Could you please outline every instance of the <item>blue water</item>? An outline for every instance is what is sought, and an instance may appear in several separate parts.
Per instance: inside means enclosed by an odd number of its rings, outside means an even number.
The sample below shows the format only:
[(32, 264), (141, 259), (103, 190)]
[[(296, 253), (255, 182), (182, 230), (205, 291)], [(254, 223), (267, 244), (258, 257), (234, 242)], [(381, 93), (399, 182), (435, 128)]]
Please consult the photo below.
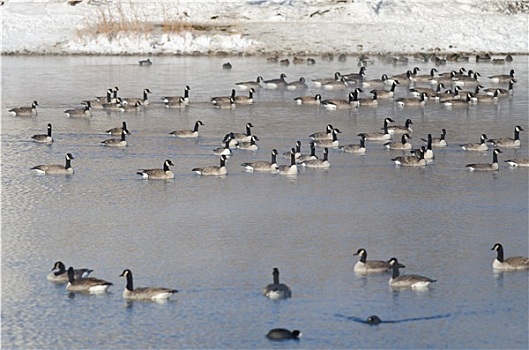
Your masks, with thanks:
[[(497, 241), (504, 245), (507, 256), (528, 255), (528, 168), (511, 169), (503, 160), (528, 155), (528, 57), (515, 56), (513, 63), (498, 65), (454, 62), (438, 69), (442, 71), (466, 67), (480, 72), (488, 88), (487, 76), (515, 69), (518, 79), (513, 98), (502, 99), (497, 105), (482, 105), (453, 110), (430, 102), (423, 108), (400, 108), (382, 100), (378, 108), (330, 111), (313, 106), (296, 106), (292, 99), (303, 94), (345, 98), (347, 92), (327, 92), (310, 85), (307, 92), (261, 90), (254, 105), (228, 110), (213, 109), (209, 97), (229, 94), (235, 82), (254, 79), (260, 74), (267, 80), (285, 72), (289, 80), (331, 77), (335, 71), (346, 73), (359, 71), (353, 56), (345, 62), (318, 60), (315, 66), (270, 64), (262, 57), (209, 58), (205, 57), (155, 57), (151, 67), (138, 67), (138, 57), (8, 57), (2, 57), (2, 347), (7, 349), (46, 348), (431, 348), (528, 348), (528, 272), (494, 273), (491, 266), (496, 253), (490, 250)], [(365, 157), (330, 150), (330, 170), (306, 169), (295, 177), (243, 172), (242, 162), (269, 159), (272, 147), (279, 150), (278, 164), (289, 163), (280, 156), (301, 139), (303, 152), (308, 152), (309, 134), (324, 130), (328, 122), (341, 130), (341, 143), (358, 143), (357, 133), (379, 130), (388, 115), (402, 125), (407, 117), (414, 121), (411, 143), (418, 147), (429, 132), (438, 137), (442, 128), (447, 128), (448, 148), (435, 150), (437, 158), (424, 169), (396, 168), (390, 160), (402, 153), (385, 150), (381, 143), (369, 142)], [(140, 113), (108, 114), (94, 111), (92, 119), (69, 119), (61, 112), (114, 86), (119, 86), (121, 96), (140, 96), (144, 88), (150, 88), (152, 104)], [(394, 291), (388, 286), (389, 274), (354, 275), (355, 251), (366, 247), (369, 259), (388, 259), (395, 255), (406, 267), (401, 273), (425, 275), (437, 280), (427, 291)], [(243, 132), (245, 123), (252, 122), (260, 148), (256, 153), (237, 151), (227, 164), (229, 174), (224, 178), (205, 178), (191, 172), (194, 167), (219, 164), (212, 151), (228, 131)], [(94, 268), (94, 276), (114, 282), (107, 295), (70, 295), (63, 286), (48, 282), (45, 277), (57, 259), (74, 266)], [(482, 132), (491, 137), (512, 137), (514, 125), (522, 125), (522, 148), (501, 153), (499, 173), (469, 173), (464, 164), (491, 161), (491, 151), (477, 154), (460, 150), (459, 143), (477, 142)], [(133, 270), (136, 286), (164, 286), (180, 290), (168, 303), (141, 302), (127, 303), (120, 296), (126, 282), (118, 275), (126, 268)], [(42, 163), (63, 163), (66, 152), (73, 153), (75, 174), (68, 177), (37, 176), (28, 169)], [(262, 289), (272, 281), (272, 267), (279, 267), (282, 281), (292, 288), (293, 298), (276, 303), (261, 296)], [(100, 146), (105, 130), (120, 125), (124, 119), (132, 132), (127, 149), (110, 149)], [(137, 169), (161, 167), (165, 159), (173, 160), (176, 177), (173, 181), (144, 181), (136, 173)], [(418, 65), (425, 74), (433, 64), (410, 62), (409, 66), (390, 66), (377, 59), (367, 70), (368, 79), (399, 73)], [(186, 84), (191, 86), (191, 105), (186, 109), (166, 109), (158, 102), (162, 95), (181, 95)], [(303, 331), (301, 341), (271, 342), (264, 335), (276, 326)], [(38, 118), (23, 118), (7, 115), (6, 109), (36, 100), (40, 103)], [(180, 140), (169, 137), (170, 130), (191, 128), (197, 119), (204, 121), (199, 140)], [(47, 122), (53, 124), (55, 142), (51, 145), (34, 144), (29, 137), (45, 131)], [(374, 314), (386, 322), (374, 327), (358, 321)], [(228, 59), (234, 67), (230, 72), (220, 68)], [(407, 86), (398, 86), (397, 95), (405, 97)]]

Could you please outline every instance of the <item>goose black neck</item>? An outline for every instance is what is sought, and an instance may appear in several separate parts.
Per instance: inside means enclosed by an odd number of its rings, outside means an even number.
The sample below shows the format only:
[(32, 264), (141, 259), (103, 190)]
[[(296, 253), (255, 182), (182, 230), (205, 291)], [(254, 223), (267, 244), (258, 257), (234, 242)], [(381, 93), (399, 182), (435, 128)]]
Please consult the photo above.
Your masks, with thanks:
[(124, 128), (121, 133), (121, 141), (125, 141), (126, 139), (126, 132)]
[(519, 140), (519, 131), (517, 127), (514, 132), (514, 140)]
[(430, 134), (428, 134), (428, 138), (427, 147), (428, 150), (432, 150), (432, 135)]
[(497, 259), (499, 262), (503, 262), (504, 260), (504, 253), (503, 248), (502, 246), (498, 246), (497, 251)]
[(399, 272), (399, 266), (398, 262), (395, 261), (393, 265), (392, 276), (393, 280), (394, 279), (398, 277), (400, 273)]
[(186, 88), (184, 91), (184, 99), (187, 99), (189, 96), (189, 89)]
[(251, 128), (248, 124), (246, 127), (246, 134), (247, 136), (251, 136)]
[(365, 264), (367, 260), (367, 254), (364, 250), (363, 254), (360, 255), (360, 262), (364, 263)]
[(69, 267), (67, 274), (68, 275), (68, 279), (69, 283), (73, 283), (75, 279), (74, 272), (74, 271), (73, 267)]
[(199, 122), (196, 122), (193, 130), (195, 132), (197, 132), (199, 128)]
[(235, 89), (232, 89), (231, 96), (231, 98), (235, 98), (236, 93)]
[(278, 284), (280, 283), (279, 280), (279, 271), (276, 269), (274, 269), (273, 274), (273, 282), (274, 284)]
[(132, 291), (134, 290), (133, 285), (133, 277), (132, 272), (128, 271), (126, 275), (127, 282), (126, 287), (127, 290)]
[(49, 126), (48, 124), (47, 132), (47, 136), (50, 137), (52, 136), (52, 128), (51, 123)]
[(310, 145), (311, 151), (310, 156), (315, 156), (316, 148), (314, 144), (315, 143), (311, 143), (311, 147)]
[(360, 140), (360, 147), (365, 148), (365, 137), (361, 137)]
[(148, 98), (148, 95), (147, 90), (144, 90), (143, 95), (143, 99), (145, 102)]
[(271, 163), (274, 164), (277, 162), (276, 159), (276, 154), (277, 153), (273, 152), (271, 154)]
[(293, 148), (291, 151), (291, 166), (293, 166), (296, 164), (295, 157), (295, 153)]
[(220, 167), (224, 167), (225, 165), (225, 158), (221, 156), (220, 159)]
[(66, 157), (65, 165), (65, 169), (67, 169), (71, 168), (71, 161), (69, 157)]
[(169, 166), (168, 162), (164, 162), (164, 164), (163, 168), (164, 172), (170, 171), (169, 170)]
[(493, 158), (492, 163), (497, 163), (498, 161), (498, 156), (496, 151), (494, 151), (493, 154)]

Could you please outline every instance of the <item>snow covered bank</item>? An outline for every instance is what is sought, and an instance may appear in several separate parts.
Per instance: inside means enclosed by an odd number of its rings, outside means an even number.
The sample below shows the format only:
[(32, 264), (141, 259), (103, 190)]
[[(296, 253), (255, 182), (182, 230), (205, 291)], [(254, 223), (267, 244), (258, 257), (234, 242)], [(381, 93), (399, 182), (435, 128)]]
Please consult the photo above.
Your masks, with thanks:
[[(447, 2), (432, 0), (381, 0), (377, 1), (355, 0), (203, 0), (104, 1), (84, 0), (74, 6), (69, 5), (66, 0), (7, 0), (0, 8), (2, 19), (2, 54), (196, 54), (214, 54), (220, 52), (230, 54), (315, 54), (341, 52), (351, 54), (384, 52), (401, 53), (430, 52), (457, 52), (528, 53), (528, 1), (490, 0), (460, 0)], [(149, 29), (139, 33), (128, 32), (95, 34), (93, 25), (109, 17), (118, 20), (130, 20), (150, 24)], [(193, 29), (177, 33), (164, 31), (163, 24), (169, 22), (180, 21)]]

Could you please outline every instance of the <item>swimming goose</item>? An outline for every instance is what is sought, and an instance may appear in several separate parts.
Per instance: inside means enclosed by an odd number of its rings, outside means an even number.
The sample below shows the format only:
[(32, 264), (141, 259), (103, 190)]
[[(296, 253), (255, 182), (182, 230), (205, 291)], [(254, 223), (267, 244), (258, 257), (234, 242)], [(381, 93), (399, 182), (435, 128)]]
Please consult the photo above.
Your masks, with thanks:
[(447, 90), (443, 93), (439, 95), (439, 102), (441, 103), (450, 102), (454, 100), (459, 100), (463, 96), (458, 93), (463, 89), (461, 87), (457, 86), (455, 86), (453, 90)]
[(361, 133), (357, 135), (360, 136), (364, 136), (366, 141), (367, 140), (372, 141), (377, 141), (388, 140), (392, 137), (388, 130), (388, 123), (393, 122), (395, 121), (389, 117), (384, 119), (383, 132), (379, 132)]
[[(54, 282), (61, 283), (68, 283), (68, 275), (67, 271), (63, 262), (57, 261), (54, 265), (50, 272), (47, 276), (47, 280)], [(88, 277), (93, 270), (85, 268), (79, 269), (74, 269), (74, 278), (77, 279), (84, 278)]]
[[(301, 157), (301, 141), (297, 140), (299, 141), (296, 141), (295, 150), (295, 156), (296, 160), (300, 155)], [(290, 159), (291, 155), (291, 152), (289, 151), (283, 153), (283, 157), (287, 159)]]
[(315, 146), (324, 148), (327, 147), (334, 148), (338, 148), (339, 146), (339, 141), (337, 137), (337, 134), (342, 132), (340, 130), (336, 128), (332, 130), (332, 139), (327, 139), (315, 141)]
[(504, 138), (492, 139), (488, 139), (487, 143), (488, 142), (494, 145), (494, 147), (511, 148), (519, 148), (521, 145), (521, 141), (519, 137), (519, 135), (520, 131), (524, 131), (521, 126), (517, 125), (514, 130), (514, 138)]
[(413, 77), (417, 74), (420, 69), (419, 67), (414, 67), (413, 70), (408, 70), (404, 73), (394, 75), (389, 79), (398, 80), (406, 83), (410, 83), (413, 82)]
[(277, 300), (289, 298), (293, 295), (290, 289), (286, 284), (280, 283), (279, 278), (279, 272), (278, 268), (273, 268), (273, 283), (266, 286), (262, 293), (264, 296), (269, 298), (273, 300)]
[(112, 87), (111, 89), (110, 87), (108, 90), (107, 88), (106, 96), (99, 96), (95, 97), (95, 101), (97, 101), (101, 103), (112, 103), (113, 91)]
[(465, 98), (463, 99), (456, 99), (449, 101), (442, 102), (444, 106), (449, 107), (467, 107), (470, 105), (471, 99), (471, 95), (468, 93), (467, 93)]
[(379, 260), (367, 260), (367, 250), (362, 248), (352, 255), (358, 255), (361, 259), (354, 265), (354, 271), (358, 273), (374, 273), (385, 272), (389, 271), (392, 267), (387, 261)]
[(222, 67), (223, 69), (228, 70), (232, 69), (232, 64), (229, 62), (227, 62), (223, 64)]
[(278, 173), (281, 175), (296, 175), (300, 172), (299, 171), (296, 164), (295, 154), (295, 150), (296, 149), (292, 148), (290, 153), (291, 155), (291, 160), (290, 165), (280, 165), (278, 168)]
[(514, 257), (504, 258), (504, 252), (503, 247), (500, 243), (496, 243), (491, 250), (497, 250), (497, 256), (492, 265), (493, 269), (502, 270), (514, 270), (529, 269), (529, 257), (518, 256)]
[(435, 77), (431, 79), (430, 80), (429, 84), (432, 85), (436, 85), (442, 83), (447, 86), (452, 86), (454, 81), (458, 76), (456, 71), (452, 71), (449, 73), (445, 73), (448, 75), (440, 75)]
[(127, 127), (127, 125), (125, 121), (122, 122), (122, 127), (116, 127), (108, 130), (105, 132), (111, 135), (116, 136), (123, 134), (122, 133), (122, 131), (125, 131), (126, 136), (131, 134)]
[(183, 106), (189, 105), (190, 100), (189, 99), (189, 95), (190, 87), (186, 86), (184, 90), (184, 96), (165, 96), (161, 98), (161, 99), (166, 106), (166, 107), (170, 107)]
[(241, 90), (248, 90), (251, 88), (252, 88), (257, 91), (258, 90), (259, 90), (262, 88), (261, 83), (265, 80), (261, 77), (263, 76), (258, 76), (256, 80), (254, 81), (248, 81), (235, 83), (239, 88)]
[[(447, 143), (445, 139), (446, 133), (446, 129), (443, 128), (441, 134), (440, 138), (432, 138), (431, 143), (432, 143), (432, 147), (436, 147), (438, 148), (447, 146)], [(421, 140), (428, 143), (430, 141), (427, 139), (421, 138)]]
[(393, 79), (388, 84), (388, 78), (387, 74), (382, 74), (381, 78), (379, 79), (364, 80), (359, 84), (363, 87), (368, 87), (381, 89), (387, 86), (391, 86), (395, 83), (398, 84), (398, 80)]
[(431, 134), (428, 134), (427, 141), (426, 151), (424, 153), (424, 159), (429, 160), (431, 160), (435, 158), (435, 157), (434, 153), (432, 149), (433, 139)]
[(250, 141), (244, 142), (246, 141), (241, 141), (237, 147), (241, 150), (256, 151), (260, 148), (258, 146), (255, 142), (260, 140), (255, 136), (253, 134), (250, 138)]
[(236, 95), (236, 90), (234, 89), (231, 90), (231, 95), (229, 96), (221, 96), (213, 97), (209, 100), (215, 105), (222, 103), (230, 102), (230, 100), (234, 100)]
[(31, 107), (24, 107), (26, 106), (13, 108), (7, 110), (16, 116), (36, 116), (38, 115), (37, 108), (35, 107), (39, 106), (37, 101), (33, 101)]
[(143, 98), (122, 98), (122, 102), (121, 100), (122, 105), (134, 105), (138, 102), (140, 102), (141, 105), (149, 105), (150, 101), (148, 99), (148, 94), (150, 94), (152, 92), (147, 88), (143, 90)]
[(30, 169), (35, 171), (40, 174), (57, 175), (69, 175), (75, 173), (71, 165), (71, 160), (75, 158), (73, 156), (71, 153), (67, 153), (65, 157), (65, 164), (64, 166), (56, 164), (38, 165)]
[(411, 119), (407, 119), (404, 125), (398, 125), (388, 126), (388, 132), (391, 134), (396, 134), (411, 133), (414, 131), (413, 130), (410, 125), (414, 123), (412, 121)]
[(101, 144), (108, 147), (127, 147), (126, 134), (125, 130), (122, 130), (121, 137), (120, 139), (113, 138), (102, 141)]
[(230, 137), (235, 141), (244, 142), (249, 142), (251, 138), (252, 134), (251, 128), (253, 128), (254, 127), (252, 123), (248, 122), (245, 126), (246, 130), (246, 133), (230, 133)]
[(310, 154), (301, 154), (297, 157), (296, 158), (296, 163), (301, 163), (310, 160), (318, 159), (318, 158), (315, 153), (316, 151), (315, 143), (313, 140), (310, 144), (310, 150), (311, 150)]
[(350, 85), (344, 77), (341, 77), (340, 80), (334, 81), (329, 81), (321, 84), (321, 87), (326, 90), (343, 90), (345, 89)]
[(511, 96), (513, 94), (513, 90), (514, 84), (516, 81), (512, 79), (509, 82), (508, 89), (500, 88), (487, 88), (482, 90), (488, 95), (493, 95), (497, 92), (499, 96), (503, 97), (507, 96)]
[(232, 145), (232, 143), (233, 139), (230, 132), (230, 134), (223, 140), (225, 146), (216, 148), (213, 151), (214, 154), (218, 156), (225, 155), (228, 159), (233, 153), (233, 152), (230, 147), (237, 147), (239, 144), (238, 140), (237, 142), (236, 140), (233, 146)]
[(276, 161), (276, 157), (278, 153), (277, 149), (273, 149), (271, 153), (271, 161), (267, 161), (245, 162), (240, 165), (245, 167), (246, 171), (251, 172), (255, 171), (266, 172), (271, 172), (276, 173), (278, 170), (278, 166)]
[(90, 117), (92, 116), (91, 109), (91, 103), (88, 101), (83, 104), (86, 105), (82, 108), (77, 108), (65, 110), (64, 113), (69, 117)]
[(321, 95), (319, 94), (314, 95), (316, 96), (302, 96), (294, 98), (295, 103), (300, 105), (302, 104), (313, 105), (319, 105), (321, 101)]
[(329, 123), (326, 127), (326, 130), (322, 132), (316, 132), (308, 136), (313, 140), (332, 139), (332, 130), (335, 128), (330, 124)]
[(399, 98), (395, 100), (396, 104), (401, 107), (406, 106), (424, 106), (426, 102), (427, 96), (428, 95), (425, 92), (421, 93), (419, 98), (411, 97), (407, 97)]
[(121, 107), (123, 112), (133, 111), (136, 112), (142, 109), (142, 102), (138, 101), (137, 101), (132, 104), (130, 103), (126, 104), (122, 104)]
[(163, 165), (163, 169), (140, 169), (137, 173), (137, 174), (142, 175), (143, 179), (164, 180), (170, 179), (174, 179), (175, 175), (174, 174), (169, 168), (169, 166), (174, 166), (170, 159), (166, 159)]
[(470, 171), (499, 171), (498, 156), (499, 153), (504, 153), (499, 149), (494, 149), (493, 152), (493, 156), (492, 163), (475, 163), (464, 165), (469, 168)]
[(299, 77), (301, 78), (297, 81), (290, 82), (286, 84), (286, 89), (289, 90), (307, 89), (308, 87), (305, 81), (305, 78), (303, 77)]
[(125, 110), (124, 105), (121, 104), (122, 100), (119, 96), (116, 101), (117, 102), (105, 103), (102, 105), (104, 110), (108, 113), (113, 112), (124, 112)]
[(252, 88), (250, 88), (249, 91), (249, 95), (247, 96), (235, 96), (235, 98), (234, 99), (236, 104), (243, 104), (247, 105), (255, 103), (254, 102), (254, 97), (255, 90)]
[(519, 157), (521, 158), (515, 158), (503, 161), (506, 162), (512, 167), (529, 167), (529, 158)]
[(92, 100), (85, 100), (81, 103), (85, 104), (90, 101), (91, 107), (93, 109), (95, 109), (102, 110), (106, 104), (108, 104), (112, 103), (112, 95), (113, 91), (112, 89), (108, 89), (106, 98), (100, 97), (96, 97)]
[(225, 155), (221, 155), (220, 158), (220, 166), (209, 166), (197, 168), (193, 168), (191, 171), (195, 172), (200, 175), (211, 176), (222, 176), (227, 175), (227, 169), (225, 165), (225, 162), (227, 158)]
[(493, 95), (486, 94), (484, 95), (476, 95), (475, 97), (471, 98), (481, 104), (486, 103), (496, 103), (498, 102), (499, 94), (499, 90), (496, 90), (493, 94)]
[(147, 60), (139, 60), (139, 62), (138, 62), (140, 66), (150, 66), (152, 65), (152, 61), (150, 61), (150, 58), (145, 59)]
[(53, 142), (52, 133), (52, 125), (53, 124), (49, 123), (47, 125), (47, 134), (36, 134), (30, 137), (32, 138), (34, 142), (41, 143), (49, 143)]
[[(225, 146), (227, 141), (229, 142), (228, 145), (231, 148), (236, 148), (240, 142), (234, 139), (234, 137), (235, 137), (233, 132), (229, 132), (231, 133), (226, 134), (223, 139), (221, 143), (224, 147)], [(249, 138), (248, 139), (249, 141)]]
[(487, 139), (488, 139), (486, 134), (482, 134), (480, 137), (480, 143), (471, 143), (461, 144), (460, 146), (463, 150), (468, 151), (487, 151), (488, 147), (486, 143)]
[(283, 88), (285, 87), (287, 83), (285, 79), (287, 77), (283, 72), (278, 79), (273, 79), (265, 80), (262, 82), (264, 87), (267, 89), (272, 89)]
[(321, 105), (325, 108), (331, 110), (342, 109), (347, 108), (358, 107), (359, 105), (358, 96), (357, 98), (358, 91), (362, 91), (358, 88), (348, 94), (348, 100), (342, 99), (328, 99), (321, 101)]
[(291, 331), (287, 329), (281, 328), (276, 328), (271, 330), (267, 333), (266, 337), (271, 340), (287, 340), (292, 339), (296, 340), (300, 338), (302, 334), (299, 330), (295, 330)]
[(346, 81), (354, 83), (356, 83), (363, 80), (366, 74), (365, 71), (366, 71), (366, 67), (365, 66), (361, 66), (358, 73), (351, 73), (343, 75), (341, 76), (344, 77)]
[(214, 103), (215, 108), (224, 109), (232, 109), (236, 107), (236, 106), (234, 98), (230, 98), (229, 100), (225, 100)]
[(388, 261), (392, 268), (392, 276), (389, 281), (389, 285), (392, 287), (399, 288), (426, 289), (432, 283), (437, 281), (423, 276), (417, 275), (399, 275), (399, 268), (406, 267), (398, 262), (397, 258), (392, 258)]
[(510, 81), (511, 80), (515, 80), (515, 76), (514, 78), (515, 73), (514, 69), (511, 69), (509, 74), (507, 75), (508, 74), (493, 75), (488, 77), (492, 83), (506, 83)]
[(172, 295), (178, 292), (177, 290), (168, 288), (160, 287), (148, 287), (134, 288), (133, 283), (133, 277), (132, 273), (129, 269), (125, 269), (119, 276), (122, 277), (126, 277), (127, 281), (126, 286), (124, 290), (122, 295), (124, 299), (133, 300), (165, 300), (169, 299)]
[(202, 121), (199, 120), (195, 122), (194, 127), (192, 130), (177, 130), (170, 132), (170, 134), (176, 137), (181, 138), (198, 138), (199, 134), (198, 132), (199, 130), (199, 126), (200, 126), (204, 125)]
[(388, 142), (384, 143), (384, 145), (387, 149), (394, 150), (407, 150), (412, 149), (412, 145), (407, 140), (412, 138), (407, 134), (403, 134), (401, 137), (401, 141)]
[(364, 154), (366, 153), (366, 149), (365, 144), (366, 137), (365, 135), (361, 135), (359, 144), (352, 144), (344, 145), (339, 147), (343, 152), (348, 153), (360, 154)]
[(371, 93), (376, 93), (378, 99), (390, 99), (394, 98), (394, 91), (398, 83), (397, 79), (396, 81), (393, 82), (389, 90), (376, 90), (378, 89), (371, 90)]
[(370, 91), (373, 96), (370, 98), (357, 98), (356, 100), (358, 104), (358, 106), (365, 107), (377, 107), (378, 105), (378, 94), (377, 90), (372, 90)]
[(420, 150), (416, 150), (415, 155), (407, 156), (401, 156), (391, 159), (397, 166), (414, 167), (423, 167), (427, 165), (427, 163), (425, 159), (424, 160), (425, 149), (423, 145)]
[(341, 77), (341, 75), (339, 72), (335, 72), (334, 77), (335, 78), (328, 78), (312, 79), (313, 84), (317, 87), (321, 87), (324, 84), (330, 82), (336, 81), (340, 81)]
[(421, 75), (417, 74), (413, 76), (413, 81), (414, 79), (415, 83), (428, 83), (433, 79), (435, 78), (435, 74), (439, 71), (435, 68), (431, 68), (429, 74), (425, 74)]
[(446, 88), (445, 87), (444, 83), (438, 83), (436, 89), (419, 87), (410, 88), (408, 91), (416, 98), (420, 98), (422, 93), (426, 93), (427, 97), (431, 99), (439, 100), (442, 93), (442, 89)]
[(99, 293), (106, 292), (109, 287), (113, 285), (113, 283), (104, 280), (91, 277), (87, 277), (78, 279), (75, 279), (75, 275), (73, 267), (69, 267), (67, 272), (68, 278), (68, 283), (66, 289), (71, 292), (78, 292)]
[(324, 169), (330, 168), (331, 165), (328, 159), (328, 152), (329, 152), (328, 148), (324, 148), (323, 153), (323, 159), (311, 159), (301, 162), (302, 165), (309, 168), (326, 168)]

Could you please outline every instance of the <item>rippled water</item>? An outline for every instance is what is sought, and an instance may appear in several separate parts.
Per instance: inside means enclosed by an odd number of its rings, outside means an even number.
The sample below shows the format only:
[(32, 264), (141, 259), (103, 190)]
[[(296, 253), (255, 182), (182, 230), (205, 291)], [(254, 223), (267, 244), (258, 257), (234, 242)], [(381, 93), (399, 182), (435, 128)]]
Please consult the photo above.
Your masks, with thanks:
[[(494, 274), (491, 268), (494, 242), (502, 242), (507, 256), (528, 254), (528, 169), (510, 169), (503, 160), (528, 154), (528, 57), (518, 57), (506, 66), (458, 62), (437, 68), (441, 71), (466, 67), (480, 72), (483, 77), (515, 69), (518, 79), (513, 97), (492, 105), (480, 105), (462, 109), (448, 109), (432, 102), (423, 108), (399, 108), (382, 100), (379, 107), (332, 112), (312, 106), (296, 106), (291, 99), (303, 92), (261, 90), (254, 106), (225, 110), (213, 109), (209, 97), (229, 94), (236, 81), (274, 78), (285, 72), (289, 80), (329, 77), (335, 72), (357, 72), (355, 59), (285, 67), (266, 63), (264, 58), (229, 58), (234, 68), (230, 72), (220, 68), (227, 59), (196, 57), (154, 57), (152, 67), (138, 67), (136, 57), (2, 57), (2, 348), (505, 348), (528, 348), (528, 271)], [(341, 129), (340, 142), (357, 143), (357, 133), (378, 130), (388, 115), (402, 125), (407, 117), (414, 121), (412, 142), (416, 147), (429, 132), (436, 137), (446, 127), (449, 147), (436, 150), (436, 160), (424, 169), (396, 168), (389, 159), (402, 153), (385, 150), (381, 143), (369, 142), (366, 157), (330, 150), (330, 170), (303, 169), (297, 177), (242, 172), (241, 162), (268, 159), (272, 147), (283, 153), (301, 139), (303, 152), (308, 152), (308, 134), (323, 130), (328, 122)], [(389, 274), (362, 276), (354, 275), (355, 251), (366, 247), (370, 259), (387, 259), (395, 255), (406, 267), (401, 273), (426, 275), (437, 280), (427, 292), (393, 291), (388, 287)], [(95, 111), (92, 119), (68, 119), (61, 111), (117, 85), (122, 96), (140, 96), (143, 88), (150, 88), (152, 104), (141, 113), (108, 114)], [(252, 121), (260, 149), (254, 153), (239, 151), (229, 160), (226, 178), (203, 178), (191, 172), (194, 167), (219, 163), (212, 151), (228, 131), (242, 132), (246, 123)], [(47, 282), (46, 276), (56, 259), (73, 266), (94, 268), (93, 275), (113, 282), (109, 295), (69, 295), (63, 286)], [(491, 161), (491, 151), (480, 154), (461, 151), (459, 143), (477, 142), (482, 132), (491, 137), (512, 137), (514, 125), (522, 125), (522, 148), (501, 153), (499, 173), (469, 173), (464, 164)], [(160, 285), (180, 290), (169, 303), (124, 302), (121, 295), (125, 282), (117, 276), (126, 268), (133, 270), (136, 286)], [(272, 278), (272, 267), (279, 267), (282, 280), (293, 289), (293, 299), (274, 303), (259, 295)], [(67, 151), (75, 155), (73, 177), (37, 176), (28, 169), (42, 163), (63, 163)], [(106, 130), (126, 120), (132, 133), (127, 149), (111, 149), (99, 146)], [(136, 173), (136, 169), (160, 167), (167, 157), (173, 161), (176, 179), (169, 181), (144, 181)], [(299, 328), (303, 334), (301, 342), (271, 343), (264, 335), (274, 327)], [(186, 84), (191, 86), (191, 107), (180, 110), (163, 108), (158, 99), (163, 95), (181, 95)], [(6, 109), (37, 99), (40, 105), (38, 118), (15, 118), (5, 113)], [(178, 140), (167, 135), (172, 130), (192, 127), (196, 120), (204, 121), (199, 140)], [(413, 66), (390, 66), (377, 61), (367, 69), (368, 79), (403, 72)], [(31, 143), (30, 135), (44, 132), (48, 122), (53, 124), (55, 141), (52, 146)], [(387, 321), (401, 321), (372, 327), (357, 321), (374, 314)], [(324, 98), (345, 97), (345, 93), (323, 91), (311, 86), (306, 94), (321, 93)], [(425, 74), (432, 64), (417, 63)], [(406, 87), (398, 86), (397, 94), (406, 95)], [(279, 156), (279, 164), (289, 163)]]

